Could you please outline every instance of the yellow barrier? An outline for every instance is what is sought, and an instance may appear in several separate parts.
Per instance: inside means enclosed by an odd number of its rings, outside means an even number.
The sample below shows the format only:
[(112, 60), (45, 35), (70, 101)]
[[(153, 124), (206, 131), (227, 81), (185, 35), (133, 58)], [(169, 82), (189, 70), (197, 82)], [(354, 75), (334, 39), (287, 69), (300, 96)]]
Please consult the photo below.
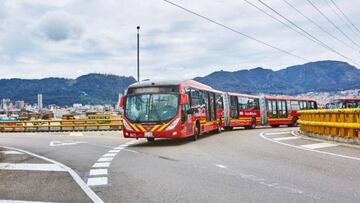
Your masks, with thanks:
[(332, 109), (310, 110), (305, 110), (299, 111), (301, 116), (299, 121), (298, 121), (301, 126), (301, 130), (305, 132), (323, 135), (329, 135), (333, 137), (338, 137), (348, 139), (360, 138), (359, 136), (360, 124), (360, 108), (355, 109)]
[(14, 121), (0, 122), (0, 132), (30, 132), (28, 131), (34, 132), (39, 131), (43, 132), (60, 131), (82, 131), (105, 130), (121, 130), (122, 123), (122, 119), (80, 119), (78, 120), (41, 120), (19, 121)]

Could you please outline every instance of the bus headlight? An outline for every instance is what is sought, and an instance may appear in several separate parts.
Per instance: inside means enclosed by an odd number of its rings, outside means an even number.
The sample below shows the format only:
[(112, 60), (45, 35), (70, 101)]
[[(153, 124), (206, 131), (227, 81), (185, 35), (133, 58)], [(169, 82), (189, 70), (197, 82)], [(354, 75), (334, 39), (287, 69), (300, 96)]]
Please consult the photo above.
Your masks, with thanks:
[(174, 120), (166, 129), (166, 130), (170, 130), (174, 129), (180, 120), (180, 118), (178, 118)]
[(123, 119), (123, 126), (127, 129), (125, 130), (133, 131), (133, 130), (127, 122), (127, 121)]

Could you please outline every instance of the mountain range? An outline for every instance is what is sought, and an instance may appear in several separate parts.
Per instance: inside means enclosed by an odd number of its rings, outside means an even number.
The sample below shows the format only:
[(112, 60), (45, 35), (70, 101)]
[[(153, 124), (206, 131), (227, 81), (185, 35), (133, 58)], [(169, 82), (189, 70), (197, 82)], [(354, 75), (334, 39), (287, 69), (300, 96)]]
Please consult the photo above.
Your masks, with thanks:
[(289, 67), (276, 71), (270, 69), (258, 68), (247, 70), (241, 70), (232, 72), (226, 71), (220, 71), (214, 72), (204, 77), (198, 77), (194, 79), (211, 86), (216, 89), (227, 91), (239, 92), (256, 94), (260, 93), (275, 94), (290, 94), (290, 95), (308, 92), (333, 91), (355, 89), (360, 87), (360, 70), (357, 68), (345, 62), (337, 61), (318, 61)]
[[(273, 94), (286, 94), (291, 95), (309, 92), (319, 92), (334, 91), (356, 89), (360, 89), (360, 70), (357, 68), (345, 62), (337, 61), (318, 61), (289, 67), (276, 71), (259, 67), (254, 69), (234, 71), (217, 71), (203, 77), (196, 77), (195, 80), (209, 85), (218, 90), (238, 92), (254, 94), (262, 93)], [(132, 77), (120, 76), (104, 74), (86, 74), (75, 79), (57, 78), (31, 79), (0, 79), (0, 98), (9, 98), (12, 100), (23, 100), (28, 103), (35, 103), (37, 98), (38, 93), (43, 94), (44, 104), (71, 105), (74, 103), (91, 104), (114, 104), (117, 102), (119, 93), (123, 93), (128, 86), (137, 81)]]
[(103, 74), (87, 74), (74, 79), (56, 78), (32, 79), (0, 79), (0, 98), (9, 98), (12, 100), (23, 100), (28, 103), (36, 103), (37, 99), (37, 94), (40, 93), (43, 95), (43, 101), (44, 105), (55, 104), (63, 106), (64, 105), (72, 105), (73, 103), (92, 104), (115, 104), (118, 100), (119, 93), (123, 93), (128, 86), (136, 81), (133, 77), (129, 77)]

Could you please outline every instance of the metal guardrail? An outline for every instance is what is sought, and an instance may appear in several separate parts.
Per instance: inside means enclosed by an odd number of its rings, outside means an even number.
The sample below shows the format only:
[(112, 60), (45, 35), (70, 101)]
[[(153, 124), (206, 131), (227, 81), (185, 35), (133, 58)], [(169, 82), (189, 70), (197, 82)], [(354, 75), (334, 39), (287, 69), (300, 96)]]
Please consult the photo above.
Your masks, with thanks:
[(122, 119), (82, 119), (76, 120), (38, 120), (22, 121), (18, 121), (0, 122), (0, 132), (50, 132), (55, 131), (53, 132), (66, 131), (91, 131), (114, 130), (121, 130), (122, 123)]
[(301, 126), (301, 130), (308, 133), (313, 133), (323, 135), (330, 135), (333, 137), (339, 137), (349, 139), (358, 138), (359, 140), (360, 136), (359, 132), (360, 130), (360, 108), (355, 109), (332, 109), (310, 110), (305, 110), (299, 111), (301, 116), (299, 121), (298, 121)]

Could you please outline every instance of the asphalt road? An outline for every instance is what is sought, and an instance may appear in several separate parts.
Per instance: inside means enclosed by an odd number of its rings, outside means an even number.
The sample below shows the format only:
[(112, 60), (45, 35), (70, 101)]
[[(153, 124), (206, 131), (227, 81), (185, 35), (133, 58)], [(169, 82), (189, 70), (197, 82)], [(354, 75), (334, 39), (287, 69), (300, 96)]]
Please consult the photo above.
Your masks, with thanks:
[(158, 140), (153, 143), (148, 143), (144, 140), (130, 140), (122, 138), (121, 132), (54, 133), (0, 134), (0, 202), (32, 201), (47, 202), (203, 202), (360, 202), (360, 148), (301, 137), (292, 132), (298, 128), (263, 128), (254, 130), (237, 130), (204, 136), (195, 142), (184, 140)]

